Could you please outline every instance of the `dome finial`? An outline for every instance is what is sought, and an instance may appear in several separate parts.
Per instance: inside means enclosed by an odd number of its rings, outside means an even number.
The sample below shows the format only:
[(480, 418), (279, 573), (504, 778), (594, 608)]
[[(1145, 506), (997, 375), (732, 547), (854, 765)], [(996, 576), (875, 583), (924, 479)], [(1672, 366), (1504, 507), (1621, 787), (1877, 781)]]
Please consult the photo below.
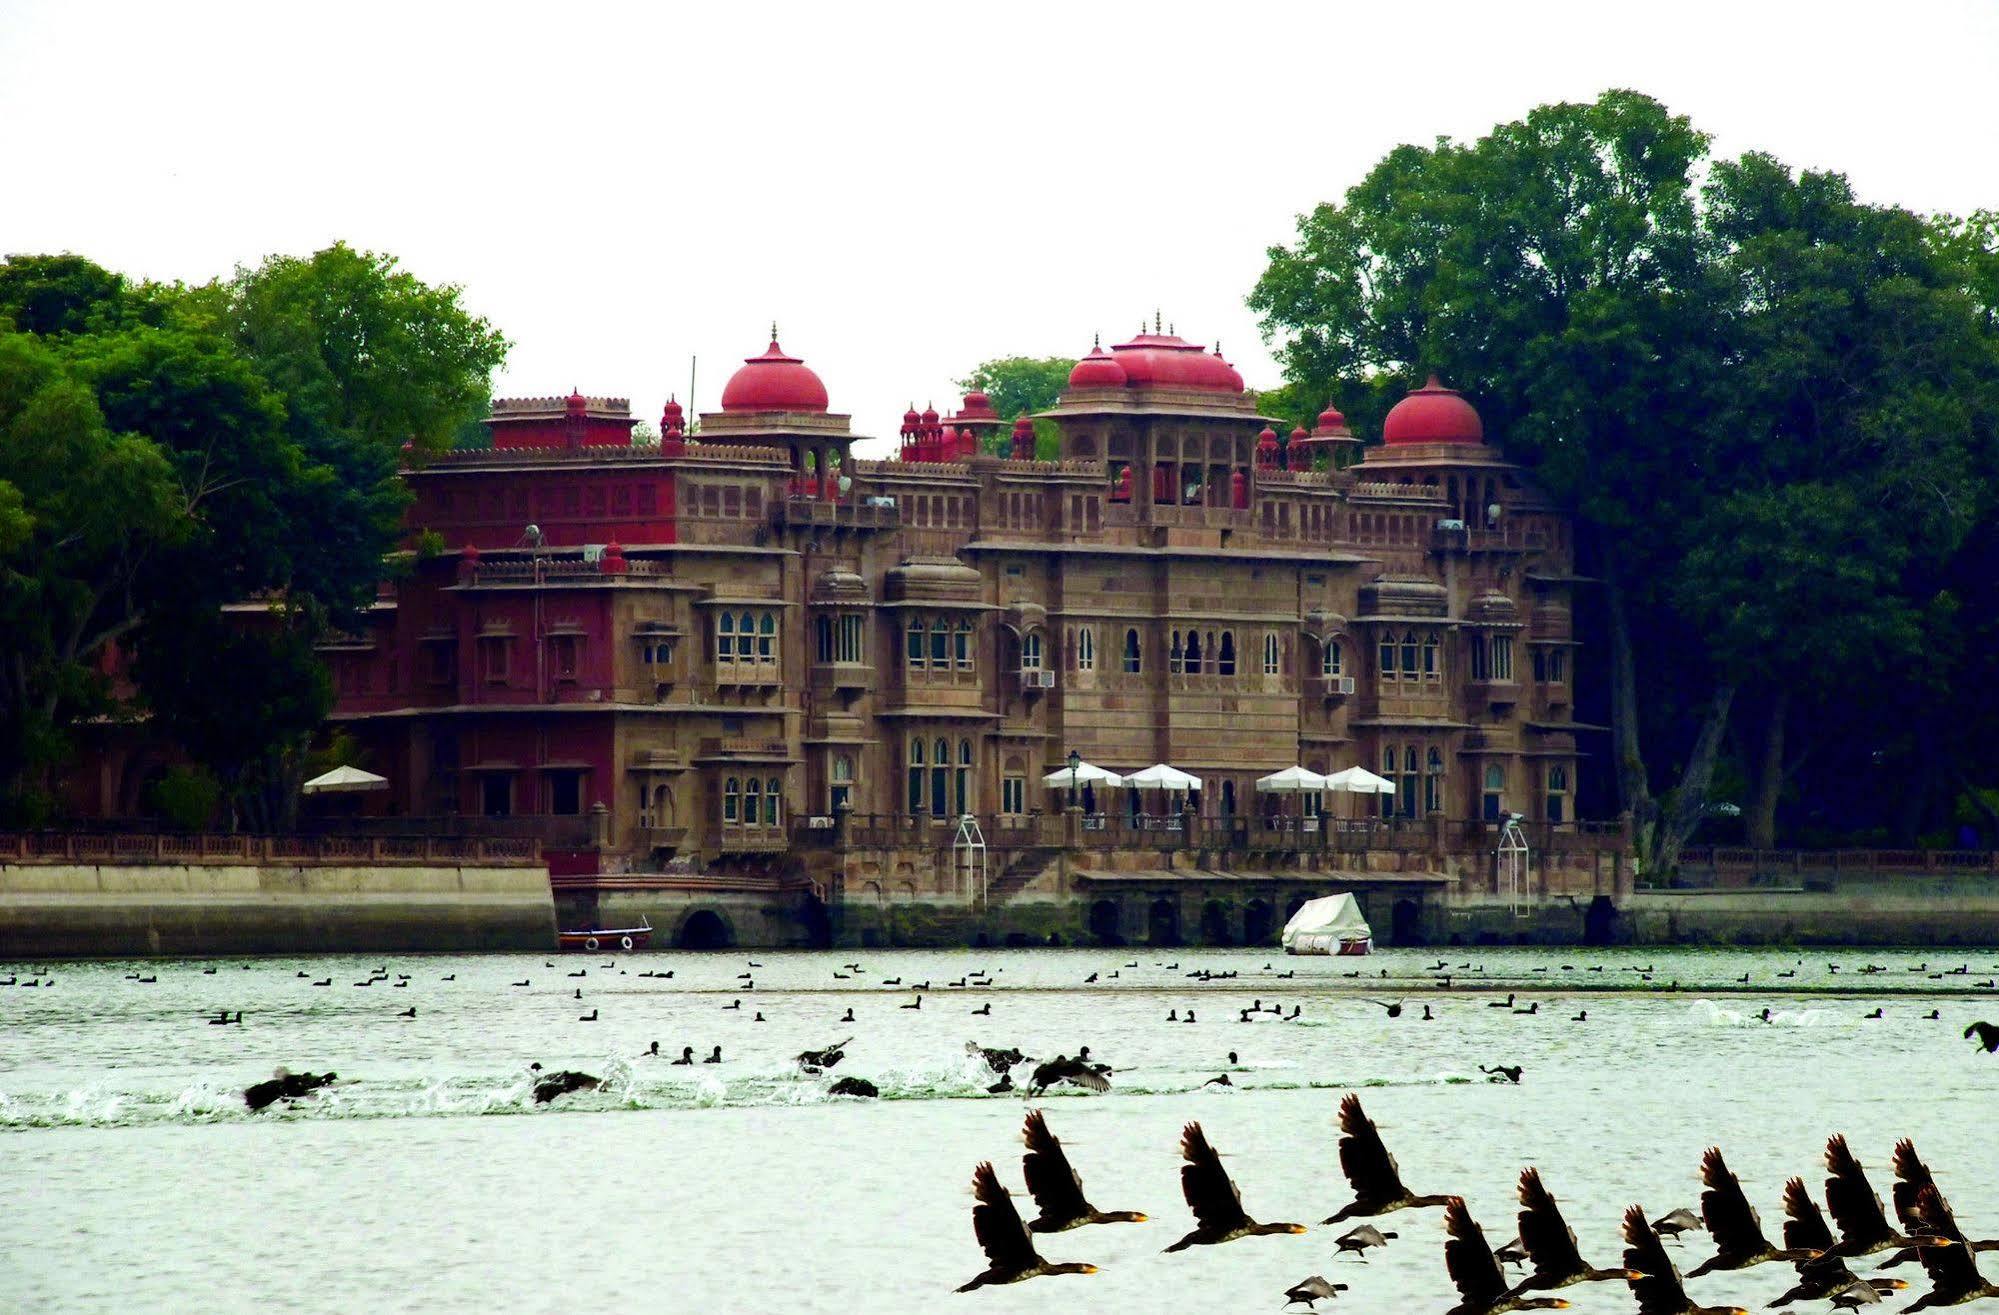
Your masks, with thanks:
[(1167, 332), (1169, 336), (1177, 336), (1177, 326), (1169, 322), (1167, 326)]
[(1093, 334), (1093, 350), (1101, 350), (1101, 335), (1099, 331)]
[(1161, 318), (1161, 314), (1159, 309), (1155, 307), (1155, 314), (1153, 324), (1153, 331), (1156, 336), (1160, 332)]
[(778, 323), (773, 319), (771, 327), (771, 343), (776, 344), (779, 340)]

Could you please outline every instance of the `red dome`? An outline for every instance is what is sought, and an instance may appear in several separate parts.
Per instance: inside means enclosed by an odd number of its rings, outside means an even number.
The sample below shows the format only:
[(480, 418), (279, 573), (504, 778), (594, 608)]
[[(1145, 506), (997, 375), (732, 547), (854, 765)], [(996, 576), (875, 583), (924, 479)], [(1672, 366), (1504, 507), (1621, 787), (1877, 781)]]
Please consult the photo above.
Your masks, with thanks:
[(1128, 381), (1123, 367), (1101, 348), (1100, 343), (1092, 347), (1092, 352), (1072, 368), (1067, 385), (1070, 389), (1121, 387)]
[(1390, 444), (1448, 443), (1483, 443), (1483, 427), (1476, 410), (1455, 390), (1445, 387), (1433, 372), (1424, 387), (1412, 391), (1386, 414), (1382, 430), (1384, 442)]
[(587, 411), (587, 399), (577, 390), (573, 389), (565, 403), (565, 409), (567, 416), (574, 418), (580, 418), (585, 416)]
[(940, 418), (939, 414), (932, 405), (927, 405), (920, 418), (922, 423), (927, 426), (936, 426), (939, 422)]
[(721, 405), (724, 412), (758, 412), (762, 411), (825, 412), (828, 406), (828, 394), (821, 379), (799, 359), (787, 356), (774, 337), (766, 352), (757, 358), (746, 358), (745, 365), (733, 374), (723, 390)]
[(1142, 333), (1127, 343), (1114, 346), (1111, 353), (1131, 386), (1151, 386), (1240, 393), (1244, 389), (1238, 373), (1218, 357), (1174, 334)]
[(1213, 354), (1215, 359), (1221, 362), (1228, 370), (1233, 383), (1234, 390), (1238, 392), (1244, 391), (1245, 385), (1239, 372), (1223, 358), (1217, 342)]
[(1338, 433), (1346, 431), (1346, 420), (1342, 413), (1338, 411), (1335, 405), (1329, 402), (1327, 408), (1319, 414), (1315, 433), (1322, 434)]
[(965, 394), (958, 418), (965, 419), (998, 418), (986, 392), (975, 390)]

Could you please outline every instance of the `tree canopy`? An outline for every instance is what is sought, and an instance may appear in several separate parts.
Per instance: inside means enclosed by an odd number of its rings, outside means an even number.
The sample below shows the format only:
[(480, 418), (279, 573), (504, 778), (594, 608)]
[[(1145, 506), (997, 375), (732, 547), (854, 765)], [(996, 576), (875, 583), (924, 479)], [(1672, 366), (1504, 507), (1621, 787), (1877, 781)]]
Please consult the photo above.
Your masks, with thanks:
[[(11, 256), (0, 267), (0, 809), (32, 821), (53, 808), (50, 780), (82, 718), (143, 716), (217, 778), (237, 815), (268, 823), (288, 807), (290, 776), (331, 703), (313, 644), (368, 605), (399, 536), (406, 495), (396, 475), (404, 452), (441, 449), (482, 399), (507, 343), (461, 304), (457, 288), (424, 285), (388, 258), (337, 245), (307, 258), (277, 257), (201, 287), (133, 283), (78, 256)], [(224, 626), (222, 608), (255, 600), (267, 615), (251, 626)]]
[[(1950, 709), (1954, 688), (1930, 682), (1941, 655), (1971, 651), (1958, 584), (1996, 500), (1992, 461), (1999, 456), (1999, 229), (1990, 216), (1933, 219), (1857, 200), (1840, 174), (1793, 170), (1763, 154), (1713, 159), (1707, 137), (1650, 97), (1614, 90), (1587, 104), (1546, 105), (1474, 142), (1397, 147), (1344, 197), (1300, 218), (1296, 243), (1275, 249), (1249, 301), (1279, 352), (1294, 401), (1336, 399), (1362, 432), (1377, 428), (1382, 380), (1406, 387), (1434, 368), (1476, 401), (1490, 437), (1579, 519), (1584, 568), (1601, 576), (1616, 793), (1640, 825), (1641, 857), (1666, 868), (1706, 813), (1715, 774), (1748, 783), (1742, 803), (1753, 841), (1771, 843), (1781, 798), (1795, 836), (1878, 827), (1908, 837), (1947, 823), (1954, 790), (1995, 775), (1991, 758), (1956, 758), (1911, 731)], [(1920, 811), (1875, 797), (1889, 779), (1921, 796)]]

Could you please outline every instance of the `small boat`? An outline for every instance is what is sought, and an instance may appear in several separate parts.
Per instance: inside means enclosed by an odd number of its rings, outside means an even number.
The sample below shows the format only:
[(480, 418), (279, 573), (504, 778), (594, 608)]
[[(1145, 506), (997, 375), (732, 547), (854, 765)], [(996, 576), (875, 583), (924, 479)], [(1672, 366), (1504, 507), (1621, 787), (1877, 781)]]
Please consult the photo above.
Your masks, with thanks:
[(1348, 893), (1311, 900), (1300, 908), (1282, 931), (1281, 943), (1286, 953), (1343, 956), (1362, 956), (1370, 954), (1372, 949), (1371, 931), (1353, 895)]
[(558, 930), (558, 945), (560, 950), (577, 952), (630, 951), (646, 948), (653, 931), (647, 918), (642, 917), (640, 926), (604, 929)]

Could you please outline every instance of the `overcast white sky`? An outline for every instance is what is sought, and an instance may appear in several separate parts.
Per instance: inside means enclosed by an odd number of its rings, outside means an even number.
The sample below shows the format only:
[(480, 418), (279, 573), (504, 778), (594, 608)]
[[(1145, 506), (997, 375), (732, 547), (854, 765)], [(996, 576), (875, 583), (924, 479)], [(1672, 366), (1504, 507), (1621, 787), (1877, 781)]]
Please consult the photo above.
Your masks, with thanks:
[(135, 275), (200, 281), (275, 251), (306, 253), (336, 239), (397, 254), (421, 278), (452, 282), (517, 344), (497, 386), (502, 394), (626, 394), (649, 420), (701, 359), (697, 405), (712, 410), (728, 370), (762, 348), (772, 318), (863, 433), (893, 436), (904, 402), (955, 401), (950, 381), (994, 355), (1085, 353), (1094, 331), (1119, 341), (1157, 306), (1191, 339), (1220, 342), (1254, 388), (1281, 382), (1242, 300), (1297, 213), (1341, 194), (1395, 143), (1477, 135), (1537, 104), (1626, 85), (1653, 94), (1716, 136), (1718, 152), (1766, 149), (1795, 164), (1844, 169), (1866, 198), (1955, 211), (1999, 205), (1999, 6), (1989, 0), (1925, 3), (1728, 3), (1138, 4), (584, 3), (109, 3), (0, 1), (0, 252), (73, 250)]

